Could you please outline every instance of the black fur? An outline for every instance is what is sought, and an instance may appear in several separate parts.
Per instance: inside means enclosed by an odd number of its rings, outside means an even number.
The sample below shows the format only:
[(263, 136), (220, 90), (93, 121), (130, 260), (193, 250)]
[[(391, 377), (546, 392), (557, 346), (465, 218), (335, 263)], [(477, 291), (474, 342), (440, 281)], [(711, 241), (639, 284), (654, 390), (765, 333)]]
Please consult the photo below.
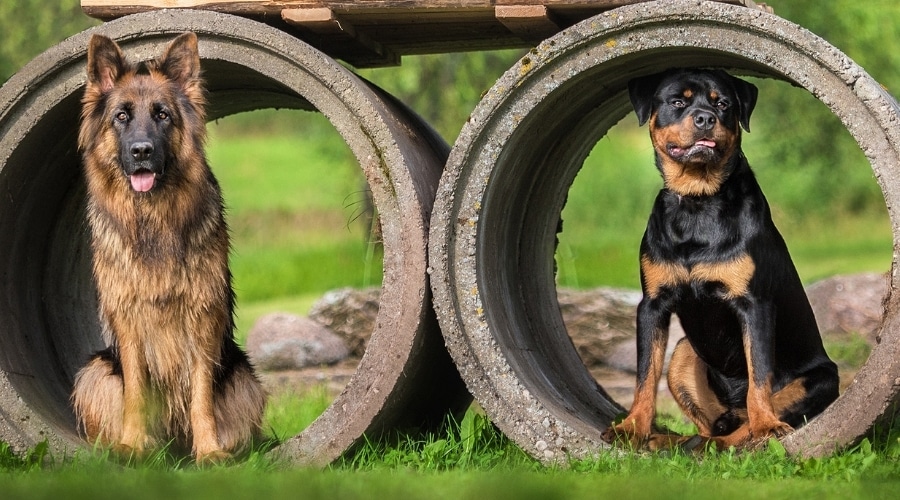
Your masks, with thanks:
[[(652, 403), (658, 372), (654, 372), (654, 355), (664, 348), (671, 314), (678, 314), (689, 344), (705, 371), (705, 380), (686, 377), (690, 370), (669, 373), (669, 384), (686, 413), (711, 436), (728, 436), (745, 426), (743, 434), (723, 443), (734, 445), (767, 437), (759, 434), (781, 435), (791, 427), (796, 428), (821, 412), (838, 396), (838, 371), (824, 349), (810, 305), (783, 239), (772, 220), (768, 204), (740, 147), (741, 126), (746, 130), (758, 95), (755, 86), (719, 70), (674, 70), (633, 80), (628, 89), (640, 124), (649, 122), (658, 166), (667, 183), (656, 198), (640, 248), (644, 297), (638, 308), (638, 390), (633, 408), (627, 420), (604, 435), (610, 440), (623, 433), (639, 441), (648, 439), (645, 397)], [(773, 412), (748, 399), (748, 389), (757, 390), (774, 405), (774, 419), (761, 418)], [(708, 386), (715, 395), (715, 401), (683, 396), (698, 386)], [(790, 404), (778, 406), (773, 395), (794, 383), (781, 397)]]

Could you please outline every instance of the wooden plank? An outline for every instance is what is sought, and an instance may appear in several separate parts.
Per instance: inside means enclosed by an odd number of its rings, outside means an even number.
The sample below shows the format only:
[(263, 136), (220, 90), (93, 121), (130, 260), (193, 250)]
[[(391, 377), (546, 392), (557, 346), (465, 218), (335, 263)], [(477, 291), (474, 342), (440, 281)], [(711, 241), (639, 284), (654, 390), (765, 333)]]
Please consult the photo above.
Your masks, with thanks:
[(498, 5), (495, 9), (495, 16), (506, 28), (524, 40), (535, 44), (559, 32), (561, 28), (558, 23), (553, 20), (548, 8), (544, 5)]
[(312, 7), (286, 9), (281, 11), (282, 19), (289, 24), (296, 27), (302, 31), (306, 31), (320, 38), (327, 38), (331, 44), (342, 42), (356, 45), (351, 54), (344, 55), (346, 61), (355, 65), (363, 65), (367, 67), (398, 65), (400, 61), (400, 56), (368, 37), (365, 33), (361, 33), (350, 23), (342, 19), (327, 7)]
[(343, 21), (336, 15), (332, 9), (325, 7), (315, 7), (311, 8), (298, 8), (286, 9), (281, 11), (282, 18), (289, 23), (294, 25), (301, 26), (321, 34), (341, 34), (352, 37), (356, 35), (356, 31), (350, 23)]
[[(341, 15), (351, 12), (358, 15), (375, 14), (390, 12), (394, 15), (400, 16), (404, 13), (411, 15), (442, 10), (460, 12), (473, 9), (487, 11), (492, 11), (495, 5), (544, 6), (552, 11), (561, 10), (586, 10), (597, 13), (617, 7), (648, 0), (81, 0), (82, 9), (90, 16), (104, 19), (108, 19), (131, 13), (164, 8), (197, 8), (232, 13), (240, 15), (255, 15), (268, 14), (286, 9), (326, 7)], [(727, 3), (742, 5), (749, 7), (757, 7), (753, 0), (717, 0)]]
[[(549, 36), (587, 18), (610, 9), (649, 0), (81, 0), (82, 9), (90, 16), (106, 20), (134, 13), (163, 8), (185, 8), (210, 10), (252, 18), (276, 27), (301, 38), (331, 56), (359, 67), (398, 64), (401, 55), (529, 47)], [(759, 8), (752, 0), (716, 0), (721, 2)]]

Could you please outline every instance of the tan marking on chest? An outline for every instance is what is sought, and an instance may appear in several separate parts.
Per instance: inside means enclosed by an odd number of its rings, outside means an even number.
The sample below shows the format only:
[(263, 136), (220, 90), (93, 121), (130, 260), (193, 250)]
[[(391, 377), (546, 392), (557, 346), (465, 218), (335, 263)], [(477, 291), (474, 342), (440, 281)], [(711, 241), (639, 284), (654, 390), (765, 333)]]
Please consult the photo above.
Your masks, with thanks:
[(655, 298), (663, 287), (671, 287), (693, 283), (708, 283), (719, 282), (725, 287), (725, 299), (732, 299), (745, 295), (748, 291), (749, 284), (755, 272), (755, 265), (751, 257), (745, 253), (734, 259), (722, 262), (706, 263), (700, 263), (690, 268), (680, 264), (669, 262), (655, 262), (645, 255), (641, 257), (642, 278), (645, 290), (649, 297)]

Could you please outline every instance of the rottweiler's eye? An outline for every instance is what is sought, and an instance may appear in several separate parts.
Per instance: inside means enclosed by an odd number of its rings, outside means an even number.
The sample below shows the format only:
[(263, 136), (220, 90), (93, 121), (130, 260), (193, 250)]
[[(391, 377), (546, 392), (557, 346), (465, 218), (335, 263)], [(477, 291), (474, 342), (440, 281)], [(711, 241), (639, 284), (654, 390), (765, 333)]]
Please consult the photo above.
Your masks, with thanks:
[(727, 101), (721, 100), (716, 103), (716, 107), (721, 111), (725, 111), (726, 110), (730, 107), (730, 103)]
[(128, 120), (129, 116), (125, 111), (120, 111), (115, 114), (115, 119), (120, 122), (124, 122)]
[(686, 106), (686, 102), (684, 100), (680, 99), (673, 99), (670, 103), (670, 105), (676, 108), (683, 108)]

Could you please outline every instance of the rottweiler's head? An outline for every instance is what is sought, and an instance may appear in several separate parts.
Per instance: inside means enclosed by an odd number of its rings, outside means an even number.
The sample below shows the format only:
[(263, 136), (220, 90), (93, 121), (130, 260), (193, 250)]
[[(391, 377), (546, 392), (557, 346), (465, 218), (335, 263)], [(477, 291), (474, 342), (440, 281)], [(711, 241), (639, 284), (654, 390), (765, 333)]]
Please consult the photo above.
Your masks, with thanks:
[(757, 87), (720, 70), (674, 69), (662, 73), (634, 79), (629, 82), (629, 94), (640, 124), (649, 123), (658, 166), (669, 189), (683, 195), (709, 195), (715, 193), (728, 176), (732, 158), (740, 149), (740, 126), (749, 131), (749, 119), (757, 98)]

